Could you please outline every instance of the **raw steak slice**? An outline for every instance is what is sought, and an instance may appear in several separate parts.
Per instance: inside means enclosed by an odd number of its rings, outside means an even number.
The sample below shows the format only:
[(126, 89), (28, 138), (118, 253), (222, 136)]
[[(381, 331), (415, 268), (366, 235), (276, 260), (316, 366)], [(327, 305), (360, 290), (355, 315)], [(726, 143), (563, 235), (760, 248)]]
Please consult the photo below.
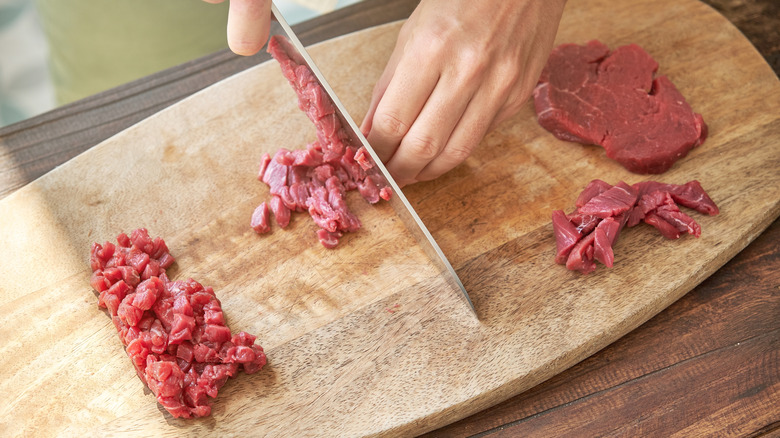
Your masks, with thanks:
[(235, 375), (240, 367), (248, 374), (258, 371), (266, 364), (266, 357), (255, 337), (244, 332), (233, 334), (226, 325), (221, 305), (212, 288), (203, 286), (194, 280), (170, 281), (165, 271), (174, 261), (164, 241), (160, 238), (151, 239), (146, 229), (133, 230), (129, 237), (122, 232), (117, 238), (117, 246), (109, 242), (92, 245), (90, 259), (93, 272), (90, 283), (99, 294), (98, 305), (107, 309), (139, 377), (155, 395), (157, 400), (172, 416), (186, 418), (207, 416), (211, 413), (210, 398), (215, 398), (227, 379)]
[(718, 208), (703, 189), (698, 181), (691, 181), (683, 185), (667, 184), (651, 181), (638, 183), (630, 186), (621, 181), (614, 187), (600, 180), (592, 180), (577, 198), (575, 211), (567, 215), (561, 210), (552, 211), (552, 222), (556, 245), (555, 262), (585, 274), (594, 272), (597, 260), (609, 268), (615, 263), (613, 247), (625, 225), (632, 227), (643, 221), (654, 227), (667, 239), (678, 239), (684, 232), (699, 238), (702, 229), (697, 222), (679, 209), (678, 204), (693, 208), (704, 214), (715, 215), (719, 213)]
[(669, 184), (665, 184), (652, 181), (641, 182), (634, 185), (638, 193), (638, 205), (631, 212), (627, 225), (630, 227), (634, 226), (641, 222), (645, 215), (653, 210), (660, 205), (657, 201), (661, 198), (653, 197), (644, 197), (655, 192), (669, 193), (674, 202), (685, 207), (693, 209), (700, 213), (710, 215), (717, 215), (719, 211), (718, 207), (707, 194), (698, 181), (693, 180), (683, 185)]
[(622, 181), (616, 185), (593, 197), (584, 204), (578, 208), (578, 212), (585, 215), (589, 215), (604, 219), (620, 215), (632, 209), (637, 199), (637, 191)]
[(701, 115), (694, 113), (685, 99), (667, 77), (661, 76), (653, 78), (659, 64), (640, 47), (634, 44), (620, 47), (611, 52), (603, 43), (593, 40), (584, 45), (564, 44), (553, 49), (534, 91), (534, 102), (539, 124), (562, 140), (603, 146), (608, 157), (617, 161), (632, 172), (646, 174), (662, 174), (693, 148), (700, 145), (707, 138), (707, 127)]
[[(672, 239), (678, 238), (681, 232), (686, 232), (696, 237), (700, 237), (700, 226), (691, 218), (679, 210), (677, 205), (669, 192), (659, 191), (655, 191), (651, 193), (643, 196), (641, 200), (641, 205), (637, 205), (644, 213), (644, 221), (654, 226), (659, 229), (665, 237)], [(664, 226), (663, 222), (668, 223), (675, 231), (675, 233), (668, 232), (669, 228)]]
[(613, 267), (614, 255), (612, 247), (616, 240), (623, 225), (621, 220), (617, 220), (611, 216), (601, 221), (596, 227), (593, 232), (594, 236), (594, 258), (608, 267)]
[(612, 188), (612, 185), (598, 179), (594, 179), (589, 183), (583, 191), (578, 197), (575, 203), (576, 207), (581, 207), (593, 198), (599, 195)]
[(557, 250), (556, 257), (556, 263), (561, 264), (565, 264), (572, 249), (582, 237), (582, 233), (577, 228), (566, 216), (562, 210), (556, 210), (552, 212), (552, 219)]
[[(267, 154), (262, 155), (258, 178), (269, 186), (271, 195), (270, 208), (280, 228), (284, 228), (289, 224), (291, 211), (300, 212), (307, 211), (320, 229), (317, 233), (318, 238), (325, 248), (335, 248), (344, 233), (357, 231), (361, 225), (360, 221), (349, 209), (345, 201), (346, 191), (357, 190), (366, 201), (373, 204), (381, 199), (389, 200), (392, 192), (386, 181), (370, 161), (364, 151), (351, 144), (336, 114), (334, 106), (308, 67), (296, 63), (286, 51), (287, 41), (276, 34), (269, 42), (268, 51), (279, 63), (283, 74), (298, 96), (298, 105), (315, 125), (317, 140), (304, 149), (296, 150), (279, 149), (272, 158)], [(263, 204), (254, 211), (250, 224), (259, 234), (271, 231)]]

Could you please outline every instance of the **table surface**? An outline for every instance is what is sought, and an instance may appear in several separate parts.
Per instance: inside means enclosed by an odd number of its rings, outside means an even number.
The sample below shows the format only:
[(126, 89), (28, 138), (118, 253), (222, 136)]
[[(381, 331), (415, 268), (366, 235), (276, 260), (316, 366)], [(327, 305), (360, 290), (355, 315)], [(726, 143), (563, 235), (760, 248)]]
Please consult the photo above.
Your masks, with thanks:
[[(598, 353), (553, 378), (502, 403), (428, 434), (432, 436), (593, 436), (612, 435), (643, 436), (703, 436), (707, 435), (770, 436), (780, 433), (780, 265), (780, 221), (776, 220), (754, 241), (717, 272), (660, 314)], [(195, 92), (233, 74), (268, 59), (265, 54), (242, 58), (224, 50), (0, 129), (0, 199), (94, 145)], [(369, 0), (295, 26), (305, 45), (375, 25), (407, 17), (417, 1)], [(780, 4), (774, 0), (704, 0), (738, 26), (777, 73), (780, 69)]]

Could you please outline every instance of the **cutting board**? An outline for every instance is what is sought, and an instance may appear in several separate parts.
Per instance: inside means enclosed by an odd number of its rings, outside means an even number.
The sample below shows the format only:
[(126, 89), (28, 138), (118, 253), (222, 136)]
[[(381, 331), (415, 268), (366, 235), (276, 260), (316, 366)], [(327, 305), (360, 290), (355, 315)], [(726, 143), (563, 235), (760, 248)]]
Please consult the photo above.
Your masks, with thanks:
[[(702, 237), (667, 241), (647, 225), (625, 230), (615, 248), (615, 267), (584, 276), (554, 264), (555, 245), (550, 219), (552, 209), (572, 210), (577, 195), (592, 178), (633, 183), (651, 178), (632, 174), (604, 156), (602, 148), (561, 142), (537, 125), (531, 103), (489, 135), (465, 163), (438, 180), (404, 189), (471, 293), (479, 318), (474, 318), (457, 296), (447, 291), (433, 267), (386, 203), (370, 207), (354, 192), (347, 199), (364, 224), (360, 231), (346, 236), (336, 250), (326, 250), (316, 241), (314, 224), (304, 215), (295, 215), (288, 229), (260, 237), (248, 227), (253, 208), (268, 197), (268, 188), (255, 179), (260, 156), (281, 147), (301, 147), (315, 135), (274, 62), (264, 63), (208, 88), (113, 137), (0, 201), (0, 395), (0, 436), (138, 435), (143, 436), (334, 436), (416, 434), (452, 422), (534, 386), (606, 346), (671, 304), (735, 255), (780, 214), (780, 83), (748, 41), (719, 14), (695, 0), (631, 1), (570, 0), (567, 5), (556, 43), (601, 40), (611, 47), (636, 42), (647, 50), (710, 126), (710, 138), (657, 180), (677, 184), (697, 178), (722, 210), (714, 217), (690, 213), (702, 225)], [(256, 375), (239, 374), (222, 388), (209, 418), (185, 420), (171, 418), (137, 378), (108, 317), (89, 286), (88, 246), (141, 226), (165, 238), (177, 262), (169, 272), (174, 279), (193, 278), (216, 289), (231, 328), (257, 334), (270, 363)], [(392, 23), (312, 46), (311, 53), (357, 120), (367, 109), (372, 88), (392, 50), (401, 23)]]

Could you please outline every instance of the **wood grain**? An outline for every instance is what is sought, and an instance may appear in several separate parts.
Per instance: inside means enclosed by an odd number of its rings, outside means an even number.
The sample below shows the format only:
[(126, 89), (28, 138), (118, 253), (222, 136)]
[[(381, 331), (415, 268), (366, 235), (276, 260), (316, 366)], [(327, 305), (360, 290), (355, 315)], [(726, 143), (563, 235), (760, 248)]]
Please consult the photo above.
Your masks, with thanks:
[[(594, 433), (589, 426), (592, 415), (577, 406), (586, 402), (597, 412), (610, 412), (611, 426), (595, 435), (660, 436), (774, 436), (780, 428), (780, 413), (777, 408), (777, 386), (780, 381), (777, 340), (780, 336), (776, 322), (780, 316), (780, 260), (777, 243), (780, 239), (780, 221), (776, 220), (765, 232), (736, 257), (673, 305), (628, 335), (593, 356), (549, 380), (504, 402), (426, 435), (446, 437), (481, 436), (549, 436), (562, 425), (568, 425), (569, 435), (580, 436)], [(764, 0), (705, 0), (708, 4), (728, 18), (751, 42), (778, 75), (780, 71), (780, 15), (775, 13), (778, 3)], [(768, 366), (761, 365), (756, 372), (734, 373), (734, 364), (753, 360), (753, 356), (746, 350), (756, 337), (772, 340), (772, 346), (759, 354), (769, 358)], [(719, 386), (695, 384), (690, 376), (698, 373), (717, 374), (732, 379), (732, 396), (727, 396)], [(624, 401), (638, 407), (636, 411), (615, 409), (615, 392), (625, 393), (626, 386), (633, 397)], [(680, 394), (697, 394), (682, 408), (669, 409), (669, 401)], [(652, 379), (655, 384), (639, 388), (634, 382), (641, 379)], [(727, 299), (716, 300), (725, 290), (729, 291)], [(548, 421), (535, 421), (538, 416), (548, 416)], [(651, 431), (644, 426), (649, 421), (655, 426)], [(690, 367), (692, 363), (698, 364), (692, 374)], [(668, 384), (667, 379), (674, 379), (674, 386)]]
[(545, 382), (494, 407), (430, 433), (428, 437), (503, 436), (613, 436), (704, 436), (709, 435), (762, 436), (780, 428), (780, 414), (776, 409), (780, 383), (780, 354), (778, 319), (780, 315), (780, 256), (777, 252), (777, 243), (780, 239), (780, 222), (775, 221), (747, 250), (740, 253), (723, 268), (669, 308), (597, 354)]
[(780, 72), (780, 14), (780, 3), (769, 0), (709, 0), (704, 1), (725, 16), (741, 30), (766, 60), (776, 73)]
[[(553, 183), (533, 178), (557, 170), (544, 159), (549, 154), (571, 157), (573, 153), (609, 179), (625, 176), (619, 168), (601, 163), (595, 149), (573, 152), (572, 145), (551, 143), (526, 112), (488, 139), (474, 158), (451, 176), (409, 193), (471, 289), (483, 322), (473, 328), (448, 298), (436, 296), (434, 287), (423, 282), (401, 292), (369, 291), (325, 307), (322, 325), (307, 326), (305, 317), (277, 329), (272, 325), (281, 308), (293, 310), (288, 315), (313, 313), (332, 291), (326, 289), (315, 302), (295, 307), (296, 297), (274, 291), (246, 294), (241, 286), (257, 287), (262, 280), (242, 273), (242, 260), (230, 261), (202, 254), (241, 253), (244, 262), (268, 251), (246, 243), (247, 232), (234, 222), (243, 206), (224, 207), (225, 199), (210, 199), (198, 206), (212, 207), (208, 214), (185, 202), (197, 198), (198, 183), (216, 180), (232, 194), (227, 199), (247, 199), (247, 194), (237, 194), (235, 163), (206, 147), (214, 137), (203, 127), (198, 106), (221, 101), (208, 93), (231, 95), (229, 81), (169, 110), (97, 148), (3, 201), (3, 243), (41, 249), (51, 242), (66, 250), (56, 256), (33, 251), (36, 262), (51, 262), (52, 269), (33, 279), (43, 286), (28, 292), (29, 284), (14, 284), (12, 275), (3, 278), (4, 319), (43, 325), (44, 334), (23, 332), (19, 324), (4, 324), (2, 338), (18, 340), (5, 351), (15, 353), (48, 333), (68, 333), (49, 345), (44, 342), (1, 366), (19, 372), (3, 382), (3, 393), (14, 390), (9, 383), (30, 382), (30, 390), (15, 397), (6, 412), (23, 413), (10, 431), (36, 423), (41, 432), (67, 426), (70, 434), (97, 421), (118, 432), (145, 430), (169, 435), (274, 431), (282, 423), (290, 435), (309, 427), (332, 427), (330, 433), (421, 432), (490, 405), (560, 371), (612, 341), (676, 299), (748, 243), (777, 215), (777, 153), (767, 142), (778, 138), (776, 111), (771, 102), (738, 113), (721, 110), (722, 101), (705, 102), (706, 95), (686, 73), (684, 52), (659, 61), (677, 71), (676, 82), (717, 128), (707, 145), (687, 160), (703, 163), (697, 177), (711, 182), (713, 195), (725, 210), (761, 210), (747, 224), (734, 214), (701, 219), (710, 237), (690, 242), (664, 261), (677, 269), (660, 269), (665, 278), (644, 278), (630, 271), (638, 266), (657, 266), (661, 248), (641, 254), (624, 244), (625, 266), (587, 279), (557, 272), (550, 263), (551, 237), (541, 210), (568, 202), (587, 179), (587, 169), (564, 167)], [(129, 219), (116, 214), (115, 194), (133, 209), (139, 196), (133, 190), (155, 185), (153, 205), (173, 206), (173, 212), (144, 210), (146, 217), (183, 247), (180, 266), (227, 287), (225, 305), (231, 324), (265, 333), (275, 329), (281, 340), (268, 343), (272, 369), (261, 377), (243, 378), (226, 387), (213, 419), (185, 425), (160, 415), (129, 371), (106, 317), (95, 310), (93, 297), (84, 295), (86, 282), (82, 242), (102, 238)], [(753, 87), (777, 91), (776, 79), (726, 22), (692, 2), (669, 8), (669, 14), (689, 13), (700, 23), (725, 34), (710, 42), (689, 33), (655, 45), (657, 49), (688, 42), (692, 51), (727, 41), (745, 47), (746, 55), (735, 49), (725, 75), (705, 84), (718, 90), (748, 76)], [(138, 181), (116, 180), (98, 190), (83, 183), (103, 175), (89, 175), (93, 164), (116, 160), (116, 152), (137, 174)], [(366, 98), (371, 78), (355, 81), (349, 73), (338, 86), (356, 109)], [(491, 214), (493, 230), (473, 221), (487, 211), (489, 203), (473, 194), (478, 181), (502, 208)], [(76, 407), (53, 402), (49, 411), (39, 409), (43, 386), (75, 397)], [(575, 2), (588, 13), (568, 24), (569, 33), (558, 38), (576, 38), (579, 19), (591, 23), (605, 3)], [(264, 305), (268, 296), (289, 304), (267, 309), (271, 318), (229, 310)], [(61, 366), (47, 368), (47, 358), (88, 354), (74, 370)], [(167, 177), (157, 170), (170, 170), (188, 199), (165, 196)], [(119, 377), (111, 387), (100, 386), (104, 376), (89, 376), (86, 384), (79, 370), (92, 370), (95, 363), (104, 364), (99, 372)], [(629, 26), (611, 22), (604, 40), (632, 37)], [(379, 235), (370, 231), (350, 239), (351, 257), (362, 256), (360, 238), (373, 240)], [(631, 244), (671, 245), (648, 232), (638, 232)], [(165, 162), (165, 150), (186, 154), (186, 163)], [(626, 296), (618, 292), (637, 289), (659, 291), (659, 296)], [(45, 300), (74, 292), (62, 309)], [(553, 276), (537, 290), (524, 290), (522, 284)], [(390, 314), (382, 307), (402, 299), (404, 311)], [(334, 52), (321, 50), (322, 66), (333, 65)], [(460, 243), (465, 231), (475, 235), (469, 250)], [(640, 30), (635, 37), (652, 46), (652, 34)], [(736, 120), (759, 123), (728, 132)], [(366, 209), (379, 223), (386, 224), (381, 211)], [(746, 167), (751, 159), (771, 166), (767, 169)], [(734, 152), (740, 147), (756, 148), (750, 157)], [(379, 243), (392, 256), (393, 237)], [(295, 237), (274, 235), (274, 239), (301, 240), (303, 225)], [(454, 218), (438, 214), (443, 207), (460, 213)], [(197, 169), (222, 169), (215, 175), (199, 175)], [(149, 140), (133, 150), (127, 146), (129, 140)], [(520, 202), (528, 211), (505, 212)], [(702, 264), (677, 268), (692, 257)], [(682, 163), (672, 177), (688, 176)], [(68, 314), (89, 315), (87, 325)], [(515, 190), (518, 200), (508, 199), (504, 192)], [(746, 196), (738, 199), (739, 187), (747, 185)], [(518, 163), (531, 175), (520, 175), (516, 170)], [(249, 146), (240, 142), (236, 153), (242, 153)], [(261, 409), (265, 416), (252, 415), (251, 409)], [(372, 265), (368, 277), (383, 267)], [(297, 412), (309, 422), (294, 421)], [(228, 243), (215, 236), (234, 236)], [(742, 88), (748, 98), (754, 88)], [(508, 151), (516, 146), (523, 156)], [(112, 351), (96, 351), (112, 344)], [(24, 251), (13, 252), (24, 261)], [(369, 74), (378, 74), (380, 63)]]

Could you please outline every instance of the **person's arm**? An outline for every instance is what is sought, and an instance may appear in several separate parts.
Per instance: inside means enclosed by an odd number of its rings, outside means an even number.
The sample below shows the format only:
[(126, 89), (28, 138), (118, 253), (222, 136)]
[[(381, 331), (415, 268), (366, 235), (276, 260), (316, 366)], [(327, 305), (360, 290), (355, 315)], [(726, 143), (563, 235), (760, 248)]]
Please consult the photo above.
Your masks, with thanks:
[[(234, 53), (247, 56), (254, 55), (264, 46), (269, 36), (271, 13), (271, 0), (230, 0), (227, 27), (227, 38), (229, 47)], [(203, 0), (210, 3), (221, 3), (225, 0)]]
[(396, 46), (384, 71), (374, 89), (370, 106), (361, 128), (389, 170), (401, 185), (433, 179), (450, 170), (466, 159), (486, 134), (498, 124), (517, 113), (532, 92), (553, 45), (565, 0), (422, 0), (400, 32)]

